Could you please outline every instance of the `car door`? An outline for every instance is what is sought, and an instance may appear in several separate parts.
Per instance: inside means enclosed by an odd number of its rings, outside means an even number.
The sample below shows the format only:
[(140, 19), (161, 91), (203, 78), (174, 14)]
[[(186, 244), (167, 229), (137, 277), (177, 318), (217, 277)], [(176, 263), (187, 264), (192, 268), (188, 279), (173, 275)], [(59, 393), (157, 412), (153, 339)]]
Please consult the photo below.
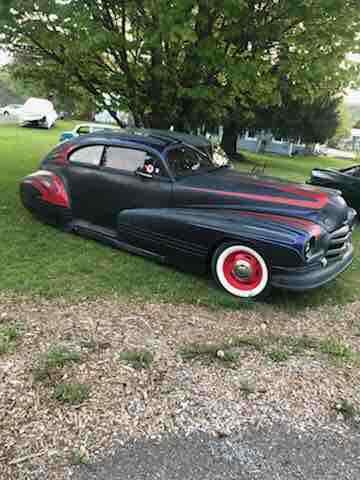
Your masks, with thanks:
[[(172, 182), (167, 174), (160, 157), (154, 152), (140, 148), (108, 145), (105, 149), (102, 164), (99, 173), (99, 180), (96, 190), (101, 200), (101, 207), (98, 212), (97, 220), (98, 224), (115, 228), (119, 212), (126, 209), (147, 208), (165, 208), (170, 206), (172, 191)], [(146, 173), (144, 168), (151, 164), (151, 173)]]
[[(94, 145), (89, 145), (78, 149), (71, 154), (69, 158), (70, 165), (67, 171), (68, 182), (70, 187), (73, 213), (75, 218), (88, 221), (106, 227), (115, 228), (118, 214), (122, 209), (145, 208), (158, 208), (170, 206), (172, 190), (172, 183), (163, 167), (161, 158), (157, 154), (140, 148)], [(155, 166), (153, 175), (139, 175), (145, 163), (150, 159)]]
[(81, 146), (72, 152), (68, 158), (69, 164), (66, 170), (66, 176), (68, 187), (70, 191), (71, 203), (74, 218), (94, 222), (97, 217), (97, 211), (99, 208), (99, 198), (98, 185), (101, 161), (103, 157), (104, 149), (104, 145), (89, 145)]

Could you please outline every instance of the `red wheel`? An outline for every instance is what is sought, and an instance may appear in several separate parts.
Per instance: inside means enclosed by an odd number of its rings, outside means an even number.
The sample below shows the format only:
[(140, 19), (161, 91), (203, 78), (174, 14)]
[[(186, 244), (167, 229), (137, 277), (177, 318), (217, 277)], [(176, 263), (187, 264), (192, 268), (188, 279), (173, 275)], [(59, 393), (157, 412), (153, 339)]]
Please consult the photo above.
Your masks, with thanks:
[(233, 245), (223, 245), (214, 254), (212, 265), (213, 274), (218, 283), (228, 292), (240, 298), (257, 298), (267, 290), (269, 286), (269, 271), (265, 261), (261, 255), (253, 249), (245, 246), (231, 244)]

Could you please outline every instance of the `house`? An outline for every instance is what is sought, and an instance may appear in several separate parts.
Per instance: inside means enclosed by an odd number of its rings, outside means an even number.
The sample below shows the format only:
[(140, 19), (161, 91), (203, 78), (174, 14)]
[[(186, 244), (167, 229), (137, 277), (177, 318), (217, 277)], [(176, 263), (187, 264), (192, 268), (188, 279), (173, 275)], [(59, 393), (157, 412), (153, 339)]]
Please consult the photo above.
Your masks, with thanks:
[(359, 152), (360, 150), (360, 129), (354, 128), (351, 131), (351, 147), (353, 151)]
[(302, 144), (300, 138), (297, 142), (293, 142), (279, 136), (274, 135), (269, 131), (260, 131), (252, 129), (248, 129), (245, 134), (238, 137), (237, 144), (237, 150), (246, 150), (258, 153), (274, 153), (274, 154), (291, 156), (299, 154), (304, 154), (306, 146)]
[[(113, 124), (115, 125), (117, 123), (107, 110), (103, 110), (96, 113), (95, 113), (94, 117), (94, 121), (99, 123), (108, 124)], [(133, 125), (134, 127), (134, 121), (133, 117), (130, 113), (118, 111), (117, 115), (121, 122), (122, 121), (124, 125), (132, 127)]]

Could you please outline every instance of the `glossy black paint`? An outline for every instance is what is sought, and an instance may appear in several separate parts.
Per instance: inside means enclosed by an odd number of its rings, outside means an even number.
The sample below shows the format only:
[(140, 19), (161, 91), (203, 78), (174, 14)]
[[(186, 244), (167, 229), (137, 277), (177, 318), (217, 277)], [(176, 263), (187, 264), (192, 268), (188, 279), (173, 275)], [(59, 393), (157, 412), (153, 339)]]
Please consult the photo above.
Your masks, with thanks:
[[(334, 234), (341, 228), (352, 229), (355, 215), (336, 191), (323, 190), (264, 177), (256, 177), (240, 173), (225, 167), (196, 172), (182, 178), (175, 178), (166, 161), (169, 151), (186, 146), (197, 149), (201, 147), (188, 136), (186, 144), (178, 138), (153, 133), (146, 135), (110, 132), (100, 132), (95, 134), (82, 136), (59, 145), (42, 162), (40, 171), (24, 179), (20, 187), (22, 201), (27, 208), (45, 221), (99, 240), (112, 245), (196, 272), (207, 272), (214, 252), (222, 243), (233, 242), (253, 248), (263, 256), (271, 270), (273, 284), (284, 288), (305, 290), (329, 281), (352, 262), (352, 250), (347, 233), (340, 252), (331, 252)], [(100, 166), (82, 165), (69, 162), (69, 157), (74, 151), (91, 145), (114, 146), (139, 149), (147, 152), (161, 162), (163, 175), (159, 176), (139, 176), (136, 172), (120, 171), (109, 168), (102, 162)], [(36, 183), (45, 173), (61, 179), (68, 199), (67, 207), (52, 204), (52, 194), (42, 193)], [(307, 242), (315, 238), (318, 251), (306, 259), (304, 249)], [(322, 262), (326, 258), (327, 269)]]
[(312, 172), (311, 178), (308, 183), (314, 185), (336, 189), (342, 192), (342, 194), (349, 206), (360, 212), (360, 165), (355, 165), (345, 169), (338, 170), (332, 169), (314, 169)]

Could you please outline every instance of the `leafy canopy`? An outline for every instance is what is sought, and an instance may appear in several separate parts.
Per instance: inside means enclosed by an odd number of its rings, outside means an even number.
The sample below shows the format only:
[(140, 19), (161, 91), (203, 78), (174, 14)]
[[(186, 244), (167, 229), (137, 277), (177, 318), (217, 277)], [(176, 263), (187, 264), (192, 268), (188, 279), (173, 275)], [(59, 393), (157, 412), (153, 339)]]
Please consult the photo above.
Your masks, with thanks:
[(36, 0), (3, 0), (1, 4), (4, 40), (12, 52), (26, 63), (42, 70), (45, 75), (55, 75), (88, 92), (100, 106), (107, 104), (106, 98), (113, 109), (121, 108), (132, 111), (136, 122), (158, 127), (166, 127), (172, 124), (185, 128), (207, 122), (214, 122), (225, 116), (239, 104), (245, 107), (255, 103), (280, 103), (280, 84), (285, 78), (295, 96), (315, 98), (320, 90), (329, 93), (336, 92), (349, 83), (355, 68), (344, 61), (346, 52), (355, 51), (360, 11), (357, 0), (222, 0), (171, 0)]

